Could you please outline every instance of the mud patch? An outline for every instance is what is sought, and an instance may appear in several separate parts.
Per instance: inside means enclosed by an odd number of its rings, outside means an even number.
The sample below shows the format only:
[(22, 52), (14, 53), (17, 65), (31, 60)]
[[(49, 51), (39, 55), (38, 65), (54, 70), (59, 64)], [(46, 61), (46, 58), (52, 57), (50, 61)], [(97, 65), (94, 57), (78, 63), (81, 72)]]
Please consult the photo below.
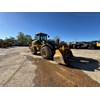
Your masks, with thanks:
[[(81, 87), (85, 86), (92, 87), (92, 86), (94, 87), (98, 86), (96, 87), (100, 86), (100, 84), (93, 80), (83, 72), (79, 69), (75, 69), (73, 68), (67, 67), (60, 65), (50, 63), (49, 61), (44, 59), (38, 58), (33, 58), (34, 64), (38, 65), (37, 66), (37, 70), (35, 72), (36, 74), (36, 78), (32, 81), (34, 82), (36, 87), (41, 87), (39, 86), (46, 87), (64, 87), (68, 86), (66, 87), (71, 86), (71, 87), (75, 86), (73, 87), (78, 86), (83, 86)], [(61, 70), (62, 69), (64, 70)]]

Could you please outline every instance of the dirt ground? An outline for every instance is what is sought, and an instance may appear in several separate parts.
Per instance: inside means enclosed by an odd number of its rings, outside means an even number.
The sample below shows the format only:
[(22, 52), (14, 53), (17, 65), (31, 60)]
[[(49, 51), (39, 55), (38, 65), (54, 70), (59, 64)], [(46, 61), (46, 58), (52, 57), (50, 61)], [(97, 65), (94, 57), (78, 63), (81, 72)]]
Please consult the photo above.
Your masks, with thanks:
[(100, 52), (100, 50), (78, 50), (72, 50), (75, 56), (78, 56), (74, 59), (77, 59), (77, 62), (73, 61), (70, 61), (70, 66), (65, 66), (56, 64), (54, 61), (51, 61), (43, 59), (40, 55), (36, 56), (32, 55), (28, 47), (12, 47), (14, 48), (1, 49), (0, 47), (0, 86), (6, 87), (23, 87), (44, 86), (42, 87), (47, 86), (51, 87), (53, 86), (57, 87), (58, 86), (62, 87), (63, 86), (87, 86), (91, 87), (100, 86), (100, 73), (98, 64), (100, 60), (99, 58)]

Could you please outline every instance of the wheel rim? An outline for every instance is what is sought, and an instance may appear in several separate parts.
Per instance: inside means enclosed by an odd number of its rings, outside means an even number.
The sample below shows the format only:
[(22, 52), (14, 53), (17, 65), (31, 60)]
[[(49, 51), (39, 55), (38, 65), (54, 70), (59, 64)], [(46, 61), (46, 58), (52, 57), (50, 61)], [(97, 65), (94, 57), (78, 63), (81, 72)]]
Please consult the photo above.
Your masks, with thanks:
[(43, 50), (42, 53), (45, 58), (46, 55), (46, 50)]

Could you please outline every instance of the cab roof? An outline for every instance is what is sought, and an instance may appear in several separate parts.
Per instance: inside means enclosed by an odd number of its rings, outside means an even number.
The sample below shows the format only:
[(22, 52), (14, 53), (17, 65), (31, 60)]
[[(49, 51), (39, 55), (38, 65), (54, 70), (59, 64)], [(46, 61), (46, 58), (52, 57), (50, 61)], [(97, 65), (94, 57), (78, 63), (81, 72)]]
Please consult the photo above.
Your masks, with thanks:
[(35, 34), (37, 35), (41, 35), (39, 34), (43, 35), (47, 35), (47, 34), (42, 32), (38, 32), (38, 33)]

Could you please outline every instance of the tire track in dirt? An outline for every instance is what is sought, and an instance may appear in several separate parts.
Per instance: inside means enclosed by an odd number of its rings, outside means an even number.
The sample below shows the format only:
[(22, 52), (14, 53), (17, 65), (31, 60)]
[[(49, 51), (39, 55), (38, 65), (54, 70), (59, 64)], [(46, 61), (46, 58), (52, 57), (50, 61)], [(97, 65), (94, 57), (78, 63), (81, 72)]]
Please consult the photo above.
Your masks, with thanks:
[(7, 85), (5, 84), (8, 84), (16, 74), (23, 66), (24, 62), (25, 64), (26, 58), (20, 65), (19, 67), (9, 78), (3, 85), (3, 87)]

